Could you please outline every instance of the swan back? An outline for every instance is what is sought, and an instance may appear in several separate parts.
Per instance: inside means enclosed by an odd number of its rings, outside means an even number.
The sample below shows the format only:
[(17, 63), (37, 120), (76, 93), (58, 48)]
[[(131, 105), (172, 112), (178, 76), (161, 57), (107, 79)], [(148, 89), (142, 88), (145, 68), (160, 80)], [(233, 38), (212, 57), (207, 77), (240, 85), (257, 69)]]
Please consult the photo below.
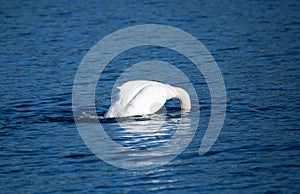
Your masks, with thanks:
[(116, 88), (119, 90), (116, 99), (112, 99), (112, 103), (108, 111), (105, 115), (106, 118), (115, 117), (123, 117), (139, 115), (152, 114), (158, 111), (165, 103), (169, 99), (176, 98), (180, 98), (182, 108), (190, 108), (190, 104), (189, 95), (182, 88), (174, 87), (169, 85), (154, 81), (138, 80), (127, 82)]

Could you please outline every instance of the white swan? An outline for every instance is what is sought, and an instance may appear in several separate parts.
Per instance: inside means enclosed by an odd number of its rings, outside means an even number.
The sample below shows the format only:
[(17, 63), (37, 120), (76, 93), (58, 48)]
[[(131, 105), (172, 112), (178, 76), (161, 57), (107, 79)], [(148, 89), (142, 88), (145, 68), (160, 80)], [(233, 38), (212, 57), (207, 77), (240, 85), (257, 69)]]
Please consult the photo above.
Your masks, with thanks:
[(112, 100), (112, 104), (107, 112), (104, 116), (106, 118), (124, 117), (140, 115), (153, 114), (163, 107), (166, 101), (173, 98), (177, 98), (180, 100), (181, 108), (186, 111), (190, 111), (191, 107), (189, 94), (182, 88), (172, 86), (155, 81), (137, 80), (135, 81), (129, 81), (118, 87), (119, 91), (118, 90), (117, 98)]

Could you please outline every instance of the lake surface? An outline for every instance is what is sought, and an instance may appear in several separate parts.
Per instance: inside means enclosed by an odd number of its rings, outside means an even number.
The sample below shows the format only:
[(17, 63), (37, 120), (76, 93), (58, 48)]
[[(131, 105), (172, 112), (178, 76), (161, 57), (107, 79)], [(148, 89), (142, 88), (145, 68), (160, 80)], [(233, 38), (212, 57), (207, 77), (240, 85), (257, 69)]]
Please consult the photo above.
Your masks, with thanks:
[[(0, 115), (0, 183), (1, 193), (66, 193), (140, 193), (151, 192), (168, 193), (172, 192), (201, 193), (268, 193), (272, 192), (287, 193), (298, 193), (300, 189), (300, 81), (299, 63), (300, 59), (300, 3), (296, 1), (272, 1), (266, 2), (250, 1), (244, 2), (224, 1), (176, 1), (167, 3), (152, 1), (143, 2), (127, 1), (112, 1), (106, 2), (84, 1), (5, 1), (0, 4), (1, 27), (0, 38), (0, 91)], [(156, 47), (140, 47), (129, 50), (117, 56), (107, 67), (97, 83), (96, 102), (97, 113), (101, 118), (109, 107), (112, 89), (117, 78), (127, 68), (136, 63), (147, 60), (159, 60), (171, 63), (184, 72), (194, 85), (198, 96), (200, 111), (199, 124), (193, 138), (184, 151), (168, 163), (155, 168), (140, 170), (130, 170), (118, 168), (99, 159), (85, 144), (81, 138), (74, 122), (72, 107), (72, 88), (76, 72), (84, 56), (95, 43), (115, 31), (130, 26), (151, 23), (169, 25), (179, 28), (189, 33), (201, 41), (213, 55), (222, 73), (226, 87), (227, 97), (227, 109), (225, 123), (217, 141), (205, 155), (198, 155), (199, 146), (209, 122), (211, 106), (209, 90), (202, 75), (195, 72), (187, 59), (169, 50)], [(173, 100), (167, 103), (166, 109), (155, 115), (145, 118), (131, 118), (119, 121), (100, 119), (101, 124), (109, 136), (121, 145), (130, 149), (144, 150), (161, 146), (174, 135), (176, 123), (180, 117), (179, 101)], [(143, 131), (133, 126), (149, 126)], [(168, 124), (160, 130), (161, 122)], [(93, 123), (89, 119), (82, 121)]]

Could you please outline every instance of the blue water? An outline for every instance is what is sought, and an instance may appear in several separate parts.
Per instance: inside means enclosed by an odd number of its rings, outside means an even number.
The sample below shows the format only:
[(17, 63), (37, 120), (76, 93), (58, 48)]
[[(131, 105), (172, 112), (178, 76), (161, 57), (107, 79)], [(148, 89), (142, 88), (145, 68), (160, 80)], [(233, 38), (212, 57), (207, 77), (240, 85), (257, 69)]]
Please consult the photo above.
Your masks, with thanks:
[[(176, 1), (167, 3), (152, 1), (143, 2), (137, 1), (73, 1), (2, 1), (0, 7), (1, 28), (0, 35), (0, 116), (0, 193), (56, 193), (69, 192), (86, 193), (90, 192), (105, 193), (140, 193), (151, 192), (168, 193), (172, 192), (207, 193), (267, 193), (271, 192), (288, 193), (298, 193), (300, 189), (300, 100), (300, 73), (299, 68), (300, 54), (300, 3), (296, 1), (269, 1), (265, 2), (253, 1), (242, 2), (230, 1)], [(182, 69), (195, 84), (200, 102), (200, 121), (196, 134), (186, 150), (168, 164), (152, 169), (137, 171), (127, 170), (114, 167), (101, 160), (90, 151), (81, 139), (73, 120), (72, 105), (72, 86), (78, 66), (89, 49), (102, 38), (116, 30), (134, 25), (149, 23), (170, 25), (188, 32), (200, 40), (210, 51), (220, 68), (226, 85), (227, 99), (227, 113), (223, 129), (217, 141), (208, 153), (202, 156), (198, 155), (199, 144), (207, 127), (210, 116), (210, 98), (208, 89), (201, 75), (189, 73), (189, 69)], [(159, 48), (136, 48), (117, 57), (107, 69), (107, 74), (102, 77), (105, 81), (98, 83), (96, 101), (97, 113), (102, 116), (109, 106), (111, 89), (120, 72), (129, 65), (140, 61), (152, 59), (174, 62), (179, 66), (187, 60), (185, 58)], [(145, 134), (118, 130), (118, 123), (106, 120), (103, 125), (108, 134), (121, 144), (130, 148), (145, 149), (152, 146), (158, 146), (172, 136), (175, 131), (170, 127), (163, 131), (149, 131)], [(168, 106), (168, 119), (176, 119), (179, 111), (176, 107), (179, 102), (171, 101)], [(144, 122), (137, 119), (124, 122)]]

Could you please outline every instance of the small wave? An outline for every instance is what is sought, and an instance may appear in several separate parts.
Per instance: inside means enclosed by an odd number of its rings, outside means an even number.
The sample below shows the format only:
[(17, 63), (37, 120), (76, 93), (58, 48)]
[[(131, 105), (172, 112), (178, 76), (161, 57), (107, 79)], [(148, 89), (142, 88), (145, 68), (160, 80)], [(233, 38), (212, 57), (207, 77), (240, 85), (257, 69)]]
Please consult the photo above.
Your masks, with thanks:
[(166, 119), (180, 118), (181, 116), (181, 111), (180, 107), (168, 107), (166, 112), (162, 111), (157, 112), (156, 114), (148, 115), (140, 115), (127, 117), (117, 118), (106, 118), (104, 117), (104, 113), (98, 115), (92, 114), (89, 113), (84, 111), (80, 112), (77, 112), (74, 116), (69, 114), (65, 116), (50, 116), (48, 115), (43, 117), (41, 122), (61, 122), (74, 123), (74, 121), (79, 122), (90, 122), (111, 123), (125, 122), (132, 121), (146, 121), (156, 119), (158, 119), (163, 116)]

